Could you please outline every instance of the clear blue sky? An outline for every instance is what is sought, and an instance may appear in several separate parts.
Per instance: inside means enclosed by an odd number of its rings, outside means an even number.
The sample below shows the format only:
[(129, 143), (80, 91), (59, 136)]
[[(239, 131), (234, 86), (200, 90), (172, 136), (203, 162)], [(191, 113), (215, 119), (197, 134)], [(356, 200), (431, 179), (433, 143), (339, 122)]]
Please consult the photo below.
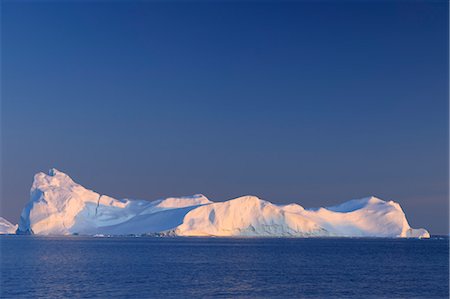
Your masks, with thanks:
[(115, 197), (154, 199), (162, 197), (202, 193), (213, 200), (220, 201), (250, 193), (276, 203), (298, 202), (306, 207), (317, 207), (371, 195), (398, 201), (404, 209), (412, 226), (428, 228), (433, 233), (448, 233), (448, 3), (443, 1), (256, 2), (202, 2), (46, 1), (2, 1), (2, 173), (1, 214), (15, 223), (28, 197), (34, 173), (54, 167), (66, 172), (84, 186)]

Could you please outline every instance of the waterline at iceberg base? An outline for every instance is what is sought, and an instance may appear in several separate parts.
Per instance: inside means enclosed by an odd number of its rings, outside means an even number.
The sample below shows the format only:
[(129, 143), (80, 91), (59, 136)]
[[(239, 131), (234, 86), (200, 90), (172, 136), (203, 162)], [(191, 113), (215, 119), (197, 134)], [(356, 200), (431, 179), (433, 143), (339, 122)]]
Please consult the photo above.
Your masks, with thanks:
[(16, 233), (44, 235), (130, 235), (149, 234), (183, 236), (250, 237), (386, 237), (429, 238), (429, 233), (424, 229), (411, 229), (405, 215), (398, 203), (391, 201), (384, 201), (375, 197), (351, 200), (337, 206), (315, 209), (306, 209), (297, 204), (277, 205), (253, 196), (245, 196), (223, 202), (213, 202), (202, 195), (166, 199), (153, 201), (122, 199), (117, 199), (91, 191), (76, 183), (67, 174), (52, 168), (47, 174), (41, 173), (35, 174), (29, 201), (23, 209)]

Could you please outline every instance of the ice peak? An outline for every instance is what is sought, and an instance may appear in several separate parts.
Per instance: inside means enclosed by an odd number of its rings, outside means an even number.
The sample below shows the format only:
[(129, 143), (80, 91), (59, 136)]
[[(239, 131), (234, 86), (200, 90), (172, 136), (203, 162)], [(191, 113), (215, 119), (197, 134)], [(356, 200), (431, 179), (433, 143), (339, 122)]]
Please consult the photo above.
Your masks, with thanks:
[(367, 206), (372, 205), (385, 204), (389, 205), (402, 212), (403, 212), (402, 209), (398, 203), (394, 201), (386, 201), (375, 196), (371, 196), (364, 199), (362, 200), (365, 200)]
[(78, 185), (66, 174), (54, 168), (53, 168), (48, 171), (48, 173), (40, 172), (35, 175), (31, 191), (32, 192), (35, 190), (39, 190), (43, 192), (46, 191), (53, 190), (56, 188), (60, 189), (62, 188), (69, 189), (73, 187)]
[(372, 195), (373, 196), (371, 196), (364, 198), (368, 201), (366, 202), (373, 203), (383, 202), (385, 201), (377, 197)]
[(204, 199), (208, 200), (208, 198), (204, 195), (200, 193), (192, 195), (188, 196), (183, 196), (178, 198), (191, 199)]
[(229, 201), (232, 202), (242, 204), (259, 204), (267, 202), (261, 199), (256, 196), (251, 195), (247, 195), (245, 196), (238, 197)]

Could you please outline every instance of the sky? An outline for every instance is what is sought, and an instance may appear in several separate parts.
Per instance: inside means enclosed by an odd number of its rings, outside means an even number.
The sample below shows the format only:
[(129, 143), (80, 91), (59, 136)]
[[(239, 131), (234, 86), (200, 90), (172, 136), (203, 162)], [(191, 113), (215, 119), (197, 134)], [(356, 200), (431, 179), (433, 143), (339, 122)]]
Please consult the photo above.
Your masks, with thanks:
[(67, 173), (77, 182), (100, 193), (119, 198), (153, 199), (202, 193), (215, 202), (249, 194), (280, 204), (295, 202), (307, 207), (329, 206), (348, 200), (372, 195), (401, 204), (412, 227), (425, 227), (433, 234), (448, 234), (448, 49), (448, 3), (444, 1), (290, 1), (286, 2), (256, 1), (62, 1), (6, 1), (1, 6), (1, 216), (17, 224), (21, 210), (27, 201), (34, 174), (54, 167)]

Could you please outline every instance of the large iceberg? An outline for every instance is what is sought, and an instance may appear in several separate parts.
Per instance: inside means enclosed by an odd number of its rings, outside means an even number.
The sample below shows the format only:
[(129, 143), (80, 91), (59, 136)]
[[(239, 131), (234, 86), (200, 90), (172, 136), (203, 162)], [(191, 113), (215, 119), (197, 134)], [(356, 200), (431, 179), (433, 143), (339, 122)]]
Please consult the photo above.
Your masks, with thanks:
[(39, 173), (35, 175), (29, 201), (22, 212), (17, 232), (47, 235), (66, 235), (70, 234), (93, 235), (99, 234), (106, 235), (153, 234), (188, 236), (196, 236), (291, 237), (403, 237), (426, 238), (430, 235), (425, 229), (411, 229), (399, 204), (392, 201), (387, 202), (375, 197), (371, 197), (349, 201), (337, 206), (315, 209), (305, 209), (297, 204), (277, 205), (253, 196), (245, 196), (223, 202), (212, 202), (202, 195), (195, 195), (187, 197), (169, 198), (154, 201), (121, 199), (115, 199), (89, 190), (74, 182), (68, 175), (55, 169), (51, 169), (48, 174)]
[(0, 234), (15, 234), (16, 231), (18, 227), (18, 225), (14, 225), (4, 218), (2, 217), (0, 217)]

